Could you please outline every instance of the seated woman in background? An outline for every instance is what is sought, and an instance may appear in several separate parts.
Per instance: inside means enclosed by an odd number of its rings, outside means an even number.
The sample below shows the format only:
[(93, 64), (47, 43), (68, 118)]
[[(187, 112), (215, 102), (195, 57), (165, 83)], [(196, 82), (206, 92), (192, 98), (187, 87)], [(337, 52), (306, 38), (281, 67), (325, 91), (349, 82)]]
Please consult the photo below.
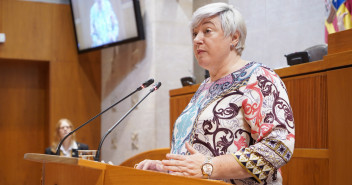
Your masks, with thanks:
[(284, 83), (274, 71), (260, 63), (245, 60), (241, 58), (246, 36), (246, 26), (240, 13), (230, 5), (223, 3), (213, 3), (199, 8), (193, 15), (191, 26), (193, 37), (193, 50), (199, 65), (209, 71), (210, 77), (204, 80), (185, 109), (176, 121), (174, 126), (170, 153), (165, 156), (170, 160), (145, 160), (136, 165), (137, 169), (151, 170), (170, 173), (176, 175), (200, 178), (221, 179), (227, 182), (239, 185), (246, 184), (282, 184), (282, 179), (280, 168), (290, 160), (293, 154), (295, 138), (295, 131), (293, 115)]
[[(72, 124), (70, 120), (64, 118), (59, 120), (56, 126), (56, 130), (54, 134), (55, 135), (55, 139), (51, 146), (45, 149), (45, 154), (48, 154), (55, 155), (57, 147), (62, 138), (63, 138), (74, 129)], [(61, 156), (74, 157), (78, 157), (78, 153), (77, 150), (87, 150), (89, 149), (88, 145), (81, 143), (76, 142), (75, 137), (75, 133), (74, 133), (65, 140), (60, 148), (60, 154)]]

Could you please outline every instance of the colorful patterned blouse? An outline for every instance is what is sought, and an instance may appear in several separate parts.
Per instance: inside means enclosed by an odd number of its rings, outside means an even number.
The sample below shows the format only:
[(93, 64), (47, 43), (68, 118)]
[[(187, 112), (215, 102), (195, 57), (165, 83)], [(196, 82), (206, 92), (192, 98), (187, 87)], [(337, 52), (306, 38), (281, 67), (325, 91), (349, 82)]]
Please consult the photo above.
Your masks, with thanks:
[(279, 169), (289, 161), (293, 154), (295, 138), (294, 121), (292, 111), (284, 84), (276, 73), (262, 64), (254, 62), (250, 62), (242, 68), (212, 83), (207, 79), (202, 83), (190, 102), (175, 123), (173, 132), (171, 153), (178, 154), (189, 155), (184, 143), (188, 141), (197, 150), (201, 153), (207, 156), (217, 156), (227, 154), (232, 154), (242, 167), (246, 169), (252, 176), (251, 178), (241, 179), (227, 179), (223, 181), (235, 184), (282, 184), (282, 177)]

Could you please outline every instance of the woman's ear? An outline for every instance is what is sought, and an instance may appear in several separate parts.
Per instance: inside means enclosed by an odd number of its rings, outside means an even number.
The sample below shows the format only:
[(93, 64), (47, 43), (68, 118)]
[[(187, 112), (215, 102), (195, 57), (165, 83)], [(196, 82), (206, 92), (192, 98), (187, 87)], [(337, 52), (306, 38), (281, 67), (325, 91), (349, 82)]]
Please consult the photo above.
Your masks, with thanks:
[(236, 31), (235, 34), (232, 35), (232, 39), (231, 44), (232, 45), (236, 47), (239, 41), (240, 35), (239, 31)]

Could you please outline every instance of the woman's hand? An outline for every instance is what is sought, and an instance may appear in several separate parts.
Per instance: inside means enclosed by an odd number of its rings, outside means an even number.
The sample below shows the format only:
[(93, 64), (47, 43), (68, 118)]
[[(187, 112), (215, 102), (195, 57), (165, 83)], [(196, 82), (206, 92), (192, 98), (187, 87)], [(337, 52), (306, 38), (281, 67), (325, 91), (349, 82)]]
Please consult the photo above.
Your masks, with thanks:
[(135, 167), (136, 169), (147, 170), (162, 172), (166, 172), (168, 171), (164, 169), (163, 166), (162, 162), (159, 160), (151, 160), (147, 159), (135, 165)]
[(170, 171), (170, 174), (184, 176), (189, 176), (193, 177), (200, 178), (204, 175), (202, 175), (201, 167), (204, 162), (206, 158), (206, 156), (202, 154), (197, 151), (188, 143), (185, 144), (185, 145), (187, 149), (190, 153), (192, 155), (187, 155), (167, 154), (166, 157), (170, 160), (163, 160), (162, 163), (164, 165), (164, 169)]

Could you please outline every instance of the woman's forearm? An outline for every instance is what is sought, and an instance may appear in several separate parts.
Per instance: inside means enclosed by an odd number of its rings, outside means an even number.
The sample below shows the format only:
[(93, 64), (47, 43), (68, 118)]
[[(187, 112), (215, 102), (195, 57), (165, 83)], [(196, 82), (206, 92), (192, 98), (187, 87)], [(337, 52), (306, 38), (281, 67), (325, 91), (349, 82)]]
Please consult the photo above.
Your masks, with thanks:
[(213, 172), (210, 178), (213, 179), (241, 179), (251, 177), (251, 174), (237, 162), (237, 161), (231, 154), (227, 154), (225, 155), (217, 156), (212, 159), (213, 167)]

